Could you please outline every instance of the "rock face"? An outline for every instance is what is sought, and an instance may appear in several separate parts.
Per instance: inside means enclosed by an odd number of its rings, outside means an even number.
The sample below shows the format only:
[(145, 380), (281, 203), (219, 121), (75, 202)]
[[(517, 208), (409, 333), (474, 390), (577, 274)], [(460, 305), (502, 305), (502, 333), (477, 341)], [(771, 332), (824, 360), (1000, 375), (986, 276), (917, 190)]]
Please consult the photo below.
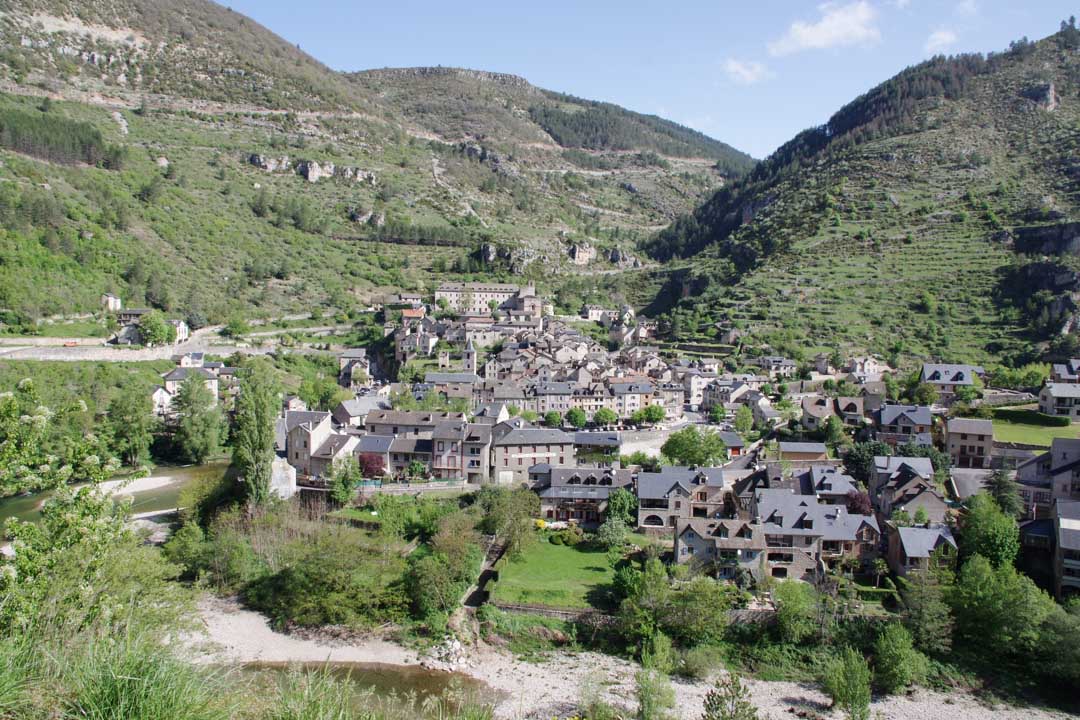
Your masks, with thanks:
[(595, 248), (588, 243), (572, 244), (568, 252), (572, 262), (576, 265), (586, 265), (595, 259), (597, 253)]
[(1080, 253), (1080, 221), (1048, 225), (1021, 227), (1013, 229), (1015, 250), (1024, 253), (1058, 255)]
[(335, 178), (350, 182), (366, 182), (372, 184), (376, 183), (374, 173), (350, 166), (337, 166), (331, 162), (322, 163), (312, 160), (299, 160), (294, 163), (288, 156), (270, 157), (257, 154), (251, 154), (248, 159), (249, 164), (269, 172), (283, 172), (294, 171), (309, 182), (314, 183), (325, 178)]
[(1053, 80), (1027, 89), (1023, 92), (1024, 96), (1036, 103), (1038, 107), (1046, 111), (1051, 112), (1055, 110), (1059, 104), (1059, 99)]
[(610, 252), (608, 258), (610, 262), (620, 268), (641, 267), (641, 263), (639, 259), (628, 252), (618, 247), (614, 247)]

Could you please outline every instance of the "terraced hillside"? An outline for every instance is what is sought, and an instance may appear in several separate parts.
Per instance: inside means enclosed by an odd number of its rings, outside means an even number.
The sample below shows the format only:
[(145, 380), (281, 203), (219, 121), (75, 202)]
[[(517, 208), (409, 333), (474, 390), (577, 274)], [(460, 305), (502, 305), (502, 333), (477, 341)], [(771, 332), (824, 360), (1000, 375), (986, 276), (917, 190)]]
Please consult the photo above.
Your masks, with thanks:
[(1068, 223), (1078, 218), (1076, 150), (1080, 145), (1080, 59), (1076, 54), (1080, 31), (1069, 28), (1036, 44), (1023, 42), (1001, 55), (940, 58), (908, 70), (840, 110), (825, 127), (801, 134), (741, 181), (722, 190), (689, 216), (644, 244), (651, 256), (672, 262), (666, 288), (651, 309), (666, 312), (684, 291), (690, 294), (670, 313), (674, 334), (679, 339), (712, 342), (730, 325), (751, 331), (746, 343), (801, 354), (834, 348), (867, 349), (891, 355), (1019, 361), (1048, 348), (1051, 353), (1073, 352), (1074, 340), (1057, 335), (1075, 308), (1077, 258), (1065, 251), (1078, 230)]
[[(312, 304), (344, 309), (365, 304), (376, 290), (419, 286), (449, 277), (527, 275), (552, 288), (642, 265), (635, 244), (704, 200), (729, 174), (747, 170), (753, 161), (722, 143), (658, 118), (543, 91), (518, 78), (468, 71), (378, 71), (347, 76), (332, 71), (247, 18), (205, 0), (36, 1), (0, 5), (0, 249), (0, 303), (7, 326), (26, 327), (41, 315), (93, 311), (102, 292), (118, 292), (129, 305), (150, 304), (200, 322), (310, 308)], [(544, 127), (578, 133), (560, 145)], [(71, 149), (64, 137), (84, 138), (84, 147)], [(543, 109), (553, 114), (541, 123), (533, 117)]]

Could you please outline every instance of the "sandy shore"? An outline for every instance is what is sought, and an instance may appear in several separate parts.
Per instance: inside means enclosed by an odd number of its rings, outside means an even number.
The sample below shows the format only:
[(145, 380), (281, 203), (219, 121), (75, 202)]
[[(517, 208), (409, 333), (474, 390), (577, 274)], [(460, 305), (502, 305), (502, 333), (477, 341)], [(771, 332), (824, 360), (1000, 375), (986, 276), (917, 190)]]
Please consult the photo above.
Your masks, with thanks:
[[(631, 707), (636, 664), (597, 653), (558, 653), (541, 663), (526, 663), (501, 650), (489, 647), (470, 648), (463, 665), (456, 669), (487, 684), (503, 696), (496, 709), (500, 720), (537, 720), (572, 716), (586, 678), (606, 689), (610, 701)], [(262, 615), (239, 607), (237, 603), (208, 597), (199, 604), (209, 643), (201, 647), (201, 658), (208, 661), (243, 662), (321, 661), (418, 665), (424, 660), (418, 654), (393, 643), (374, 639), (348, 645), (295, 637), (273, 631)], [(967, 694), (944, 694), (921, 690), (912, 695), (874, 701), (871, 716), (894, 720), (980, 720), (1046, 720), (1074, 716), (1027, 708), (989, 708)], [(794, 717), (791, 708), (811, 710), (831, 719), (842, 715), (828, 710), (828, 699), (814, 686), (795, 683), (748, 681), (762, 719), (775, 720)], [(679, 720), (695, 720), (700, 717), (703, 698), (710, 685), (705, 683), (675, 681)]]
[(110, 480), (100, 483), (98, 487), (102, 491), (114, 495), (126, 495), (165, 487), (178, 481), (176, 477), (165, 475), (157, 475), (131, 479)]

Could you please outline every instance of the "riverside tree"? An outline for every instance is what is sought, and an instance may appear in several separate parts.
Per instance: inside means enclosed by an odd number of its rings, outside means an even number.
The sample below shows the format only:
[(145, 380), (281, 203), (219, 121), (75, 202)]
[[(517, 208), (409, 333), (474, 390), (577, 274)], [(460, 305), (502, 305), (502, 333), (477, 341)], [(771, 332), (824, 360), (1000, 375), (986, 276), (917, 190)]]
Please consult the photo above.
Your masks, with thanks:
[(222, 416), (212, 392), (200, 374), (192, 373), (182, 382), (174, 404), (178, 417), (174, 441), (182, 457), (195, 464), (203, 464), (211, 457), (220, 452), (224, 427)]
[(823, 680), (824, 691), (831, 697), (834, 707), (841, 709), (849, 720), (866, 720), (869, 716), (869, 709), (871, 697), (871, 672), (865, 658), (853, 648), (847, 647), (827, 667)]
[(136, 384), (123, 387), (118, 394), (112, 398), (108, 406), (106, 425), (111, 449), (129, 466), (138, 466), (147, 459), (153, 436), (153, 430), (156, 423), (152, 413), (152, 400), (145, 388)]
[(248, 501), (256, 505), (262, 504), (269, 496), (275, 442), (274, 425), (277, 414), (278, 394), (272, 368), (264, 361), (256, 360), (250, 362), (241, 381), (232, 438), (233, 442), (232, 464), (244, 485)]

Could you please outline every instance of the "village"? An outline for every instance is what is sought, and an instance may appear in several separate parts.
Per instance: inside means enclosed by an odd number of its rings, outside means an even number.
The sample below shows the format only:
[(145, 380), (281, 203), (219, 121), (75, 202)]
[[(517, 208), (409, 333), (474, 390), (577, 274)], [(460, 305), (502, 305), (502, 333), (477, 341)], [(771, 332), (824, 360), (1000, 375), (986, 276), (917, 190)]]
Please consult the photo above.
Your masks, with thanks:
[[(375, 493), (497, 486), (527, 487), (540, 497), (538, 521), (549, 527), (595, 531), (606, 522), (609, 498), (627, 492), (636, 507), (631, 530), (660, 544), (669, 560), (745, 585), (771, 578), (817, 582), (838, 570), (900, 577), (955, 558), (957, 521), (965, 501), (985, 487), (993, 473), (1008, 473), (1018, 482), (1023, 503), (1020, 525), (1024, 566), (1060, 599), (1080, 589), (1080, 440), (1055, 436), (1049, 448), (997, 439), (993, 420), (976, 408), (1036, 401), (1043, 415), (1075, 417), (1080, 410), (1080, 360), (1057, 366), (1038, 396), (987, 387), (984, 368), (959, 364), (923, 364), (914, 387), (897, 390), (898, 371), (875, 357), (816, 357), (809, 368), (778, 355), (747, 358), (741, 367), (710, 357), (674, 356), (648, 344), (655, 327), (626, 308), (582, 307), (580, 318), (557, 317), (532, 286), (482, 283), (443, 283), (430, 298), (404, 293), (387, 297), (379, 309), (398, 371), (420, 367), (409, 381), (378, 379), (365, 347), (338, 352), (339, 384), (353, 395), (329, 410), (311, 410), (297, 396), (285, 396), (275, 430), (274, 492), (282, 496), (323, 492), (345, 465), (360, 469), (353, 502), (362, 505)], [(236, 401), (235, 368), (187, 352), (153, 392), (154, 412), (167, 421), (181, 384), (194, 374), (228, 407)], [(581, 328), (589, 324), (607, 334), (606, 344)], [(692, 453), (681, 453), (672, 438), (690, 440)]]

